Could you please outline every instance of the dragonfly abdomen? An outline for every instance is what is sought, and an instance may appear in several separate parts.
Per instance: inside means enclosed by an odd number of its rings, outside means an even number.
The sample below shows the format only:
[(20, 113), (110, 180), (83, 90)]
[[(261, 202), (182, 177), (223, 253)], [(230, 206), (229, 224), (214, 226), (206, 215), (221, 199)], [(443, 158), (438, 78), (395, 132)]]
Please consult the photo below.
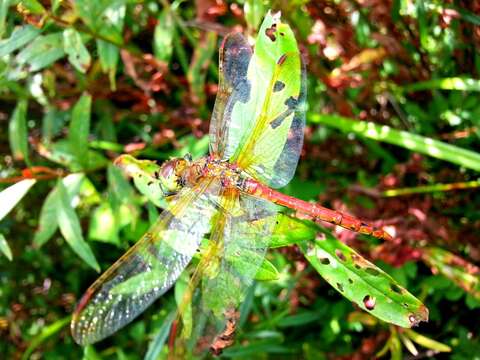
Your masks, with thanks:
[(318, 204), (308, 202), (289, 196), (272, 189), (267, 186), (252, 179), (248, 179), (244, 182), (242, 190), (254, 196), (261, 197), (279, 205), (287, 207), (312, 217), (317, 220), (328, 222), (359, 233), (370, 235), (382, 239), (389, 240), (393, 238), (383, 230), (360, 220), (350, 215), (326, 208)]

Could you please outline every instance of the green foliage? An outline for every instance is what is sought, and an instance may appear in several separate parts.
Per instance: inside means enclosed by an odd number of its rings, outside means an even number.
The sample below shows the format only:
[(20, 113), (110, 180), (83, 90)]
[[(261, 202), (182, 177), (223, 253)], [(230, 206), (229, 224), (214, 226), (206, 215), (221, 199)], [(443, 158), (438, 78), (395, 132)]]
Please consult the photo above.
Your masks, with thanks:
[[(304, 149), (297, 174), (284, 192), (306, 200), (317, 201), (373, 222), (383, 220), (396, 240), (386, 242), (323, 226), (287, 213), (278, 216), (269, 251), (256, 276), (257, 281), (241, 305), (235, 344), (224, 351), (223, 358), (321, 358), (389, 356), (393, 358), (434, 356), (451, 350), (451, 359), (473, 359), (480, 351), (478, 328), (479, 295), (478, 188), (480, 117), (478, 30), (480, 22), (474, 2), (396, 1), (366, 8), (356, 1), (270, 1), (204, 2), (108, 1), (45, 2), (0, 0), (0, 296), (0, 350), (5, 358), (165, 359), (170, 327), (176, 316), (174, 294), (179, 303), (187, 286), (187, 274), (138, 320), (100, 344), (83, 349), (74, 344), (67, 327), (73, 307), (89, 284), (145, 232), (166, 204), (156, 175), (161, 161), (191, 153), (195, 159), (208, 152), (208, 126), (218, 80), (217, 51), (223, 36), (235, 27), (254, 37), (268, 8), (282, 11), (282, 17), (291, 27), (306, 63), (308, 78), (307, 128)], [(407, 289), (429, 308), (430, 321), (413, 330), (385, 324), (372, 315), (405, 327), (411, 310), (419, 321), (426, 316), (420, 302)], [(137, 191), (112, 163), (121, 153), (129, 153), (115, 162), (132, 178)], [(249, 273), (249, 261), (233, 259), (236, 271)], [(133, 281), (116, 290), (126, 294), (135, 288)], [(370, 270), (356, 268), (352, 255)], [(193, 315), (186, 309), (184, 321)]]

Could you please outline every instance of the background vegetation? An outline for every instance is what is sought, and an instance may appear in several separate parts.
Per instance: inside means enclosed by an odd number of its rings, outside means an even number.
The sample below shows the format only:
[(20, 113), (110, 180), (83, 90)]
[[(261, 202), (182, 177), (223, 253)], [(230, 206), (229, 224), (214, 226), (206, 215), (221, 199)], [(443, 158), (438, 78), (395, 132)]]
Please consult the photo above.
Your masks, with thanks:
[(430, 357), (460, 359), (480, 359), (479, 327), (480, 303), (479, 268), (480, 196), (478, 190), (480, 115), (480, 51), (480, 1), (403, 0), (249, 1), (198, 0), (194, 1), (80, 0), (74, 1), (0, 0), (0, 190), (18, 182), (13, 190), (0, 193), (0, 351), (4, 358), (93, 359), (154, 359), (162, 350), (165, 320), (175, 308), (173, 291), (154, 304), (141, 318), (102, 343), (83, 349), (73, 343), (68, 326), (73, 305), (93, 280), (128, 248), (157, 217), (158, 211), (110, 165), (121, 152), (159, 161), (190, 152), (195, 158), (207, 152), (209, 118), (216, 92), (218, 46), (223, 36), (234, 29), (253, 35), (268, 7), (280, 11), (296, 33), (308, 70), (308, 104), (306, 140), (296, 177), (284, 192), (348, 212), (386, 227), (396, 239), (385, 242), (332, 228), (334, 235), (384, 269), (428, 306), (431, 320), (412, 331), (386, 325), (353, 306), (314, 272), (295, 246), (272, 251), (268, 258), (280, 270), (280, 280), (257, 283), (244, 305), (251, 312), (242, 318), (236, 345), (223, 353), (226, 358), (320, 358), (370, 359), (375, 356), (412, 359)]

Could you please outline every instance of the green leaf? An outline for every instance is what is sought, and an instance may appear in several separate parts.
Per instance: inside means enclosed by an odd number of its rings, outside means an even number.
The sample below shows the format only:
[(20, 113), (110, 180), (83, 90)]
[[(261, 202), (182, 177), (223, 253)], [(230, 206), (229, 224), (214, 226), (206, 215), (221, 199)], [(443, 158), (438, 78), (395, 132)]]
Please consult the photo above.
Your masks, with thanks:
[(10, 212), (25, 195), (36, 182), (36, 179), (26, 179), (18, 182), (12, 185), (0, 192), (0, 221)]
[[(13, 0), (0, 0), (0, 39), (2, 38), (5, 32), (6, 28), (5, 24), (9, 8)], [(0, 47), (1, 49), (1, 44)], [(2, 56), (1, 54), (0, 57)]]
[[(0, 40), (0, 57), (7, 55), (29, 43), (33, 41), (41, 32), (40, 30), (30, 25), (25, 26), (16, 28), (8, 39)], [(2, 7), (9, 3), (7, 1), (2, 3)]]
[(69, 28), (63, 31), (64, 50), (68, 57), (69, 62), (79, 71), (82, 73), (86, 72), (90, 66), (91, 62), (91, 57), (87, 49), (83, 43), (81, 35), (77, 31), (72, 28)]
[(286, 316), (280, 319), (277, 324), (280, 327), (295, 327), (319, 321), (323, 313), (316, 311), (303, 311), (297, 314)]
[(27, 64), (30, 66), (29, 71), (34, 72), (50, 65), (65, 55), (63, 47), (63, 32), (56, 32), (58, 33), (53, 33), (43, 36), (44, 35), (39, 36), (17, 55), (16, 60), (22, 65)]
[(30, 359), (30, 355), (44, 342), (64, 328), (64, 327), (68, 325), (71, 319), (71, 316), (69, 316), (58, 320), (51, 324), (43, 327), (41, 332), (33, 338), (28, 347), (23, 354), (21, 359), (24, 360)]
[(23, 9), (32, 14), (39, 15), (43, 15), (46, 11), (42, 4), (39, 1), (35, 0), (22, 0), (18, 3)]
[(249, 30), (252, 32), (257, 29), (265, 13), (265, 8), (262, 0), (247, 0), (244, 4), (245, 19), (247, 23)]
[(325, 232), (323, 239), (318, 238), (313, 242), (303, 243), (299, 245), (306, 258), (319, 274), (331, 285), (345, 297), (381, 320), (403, 327), (411, 327), (416, 325), (421, 321), (428, 321), (428, 310), (422, 303), (401, 286), (391, 277), (379, 268), (366, 260), (353, 250)]
[[(67, 167), (73, 172), (81, 170), (90, 171), (105, 167), (109, 162), (106, 158), (97, 151), (89, 150), (87, 153), (88, 161), (78, 158), (78, 152), (71, 145), (70, 140), (63, 139), (54, 143), (40, 146), (39, 149), (40, 154), (51, 161)], [(78, 161), (82, 160), (83, 165)], [(89, 165), (85, 167), (85, 162)]]
[(206, 100), (205, 95), (205, 83), (208, 66), (212, 59), (212, 57), (216, 48), (217, 40), (217, 35), (213, 32), (208, 32), (205, 38), (202, 39), (200, 44), (195, 48), (192, 61), (188, 70), (187, 77), (192, 91), (195, 97), (194, 101), (198, 104), (204, 104)]
[(175, 24), (170, 9), (164, 9), (160, 14), (158, 18), (158, 22), (156, 26), (154, 31), (153, 44), (153, 48), (154, 54), (156, 58), (169, 64), (172, 55), (173, 47), (173, 40), (175, 28)]
[(8, 259), (8, 260), (12, 261), (13, 258), (11, 250), (3, 234), (0, 233), (0, 250)]
[(420, 82), (405, 85), (398, 88), (403, 91), (408, 92), (439, 89), (446, 90), (472, 91), (479, 92), (480, 90), (480, 80), (464, 77), (452, 77), (446, 78), (432, 79)]
[[(57, 187), (54, 187), (47, 196), (43, 204), (41, 209), (38, 228), (35, 233), (33, 243), (35, 247), (41, 247), (51, 238), (58, 228), (57, 208), (60, 206)], [(78, 193), (85, 178), (83, 174), (70, 174), (62, 180), (63, 183), (67, 191), (70, 203)]]
[(426, 17), (426, 12), (424, 0), (416, 0), (415, 3), (416, 9), (416, 13), (418, 24), (421, 45), (423, 48), (428, 50), (429, 46), (428, 48), (429, 42), (428, 44), (429, 36), (429, 30)]
[(147, 353), (145, 355), (144, 360), (155, 360), (159, 359), (162, 350), (165, 344), (170, 333), (170, 328), (176, 316), (176, 310), (172, 310), (166, 317), (163, 321), (162, 325), (153, 338), (150, 343), (148, 347)]
[(63, 181), (58, 181), (57, 185), (59, 201), (57, 212), (58, 222), (61, 233), (74, 252), (78, 255), (90, 266), (98, 272), (101, 271), (93, 253), (88, 245), (83, 238), (80, 223), (76, 213), (70, 203), (70, 200), (66, 189), (62, 182)]
[(410, 329), (403, 330), (407, 336), (416, 343), (426, 348), (440, 352), (450, 352), (451, 350), (452, 349), (448, 346), (442, 343), (436, 341), (420, 334)]
[(428, 266), (430, 266), (434, 273), (439, 273), (449, 279), (477, 299), (480, 300), (480, 269), (476, 266), (455, 255), (454, 254), (440, 248), (434, 247), (430, 247), (422, 249), (422, 258)]
[(108, 74), (110, 83), (110, 87), (112, 91), (116, 90), (116, 83), (115, 78), (119, 56), (119, 48), (115, 45), (107, 42), (103, 40), (98, 40), (96, 41), (98, 53), (102, 70)]
[(117, 246), (122, 245), (118, 236), (118, 228), (117, 223), (114, 212), (112, 208), (109, 203), (105, 202), (95, 209), (91, 217), (90, 221), (88, 237), (94, 240), (115, 244)]
[(269, 281), (278, 280), (279, 278), (279, 273), (275, 266), (269, 261), (265, 258), (256, 273), (254, 279), (258, 281)]
[(10, 146), (12, 153), (13, 157), (18, 160), (24, 160), (27, 164), (29, 163), (28, 154), (28, 144), (27, 121), (27, 107), (28, 105), (27, 100), (19, 100), (16, 106), (10, 119), (9, 126), (9, 138)]
[(90, 95), (84, 93), (72, 109), (72, 117), (69, 128), (68, 140), (73, 154), (75, 154), (77, 160), (85, 169), (88, 165), (88, 139), (90, 127), (91, 109), (92, 99)]
[(74, 4), (75, 7), (75, 11), (85, 23), (92, 31), (93, 33), (98, 34), (105, 39), (116, 44), (120, 45), (123, 43), (122, 32), (126, 8), (125, 4), (128, 0), (110, 1), (77, 0)]
[(275, 248), (287, 246), (306, 241), (310, 241), (315, 239), (317, 231), (318, 231), (316, 227), (311, 225), (308, 221), (302, 220), (286, 215), (280, 213), (277, 216), (276, 221), (276, 225), (269, 241), (269, 248)]
[(309, 120), (314, 123), (321, 123), (338, 129), (344, 132), (352, 132), (365, 137), (392, 144), (436, 158), (450, 162), (473, 170), (480, 171), (480, 154), (472, 151), (429, 138), (403, 131), (396, 130), (386, 125), (378, 125), (372, 122), (368, 122), (356, 120), (334, 115), (318, 114), (309, 114)]

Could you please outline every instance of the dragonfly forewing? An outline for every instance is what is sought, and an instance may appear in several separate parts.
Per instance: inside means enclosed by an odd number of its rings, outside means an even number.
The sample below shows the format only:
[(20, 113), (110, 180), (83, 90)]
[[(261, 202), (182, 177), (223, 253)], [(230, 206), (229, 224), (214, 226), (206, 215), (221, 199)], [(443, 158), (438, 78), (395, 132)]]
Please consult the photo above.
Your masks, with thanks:
[(73, 317), (71, 328), (75, 341), (82, 345), (94, 343), (108, 336), (131, 321), (141, 313), (154, 301), (171, 287), (191, 260), (204, 236), (210, 231), (211, 223), (221, 185), (215, 180), (207, 179), (192, 188), (187, 187), (179, 192), (149, 231), (123, 256), (102, 275), (87, 291), (79, 303)]
[(219, 86), (210, 124), (210, 153), (216, 155), (220, 158), (223, 158), (230, 125), (231, 113), (234, 104), (238, 101), (245, 101), (248, 96), (248, 90), (247, 71), (252, 53), (252, 49), (243, 36), (239, 33), (233, 33), (226, 36), (219, 51)]

